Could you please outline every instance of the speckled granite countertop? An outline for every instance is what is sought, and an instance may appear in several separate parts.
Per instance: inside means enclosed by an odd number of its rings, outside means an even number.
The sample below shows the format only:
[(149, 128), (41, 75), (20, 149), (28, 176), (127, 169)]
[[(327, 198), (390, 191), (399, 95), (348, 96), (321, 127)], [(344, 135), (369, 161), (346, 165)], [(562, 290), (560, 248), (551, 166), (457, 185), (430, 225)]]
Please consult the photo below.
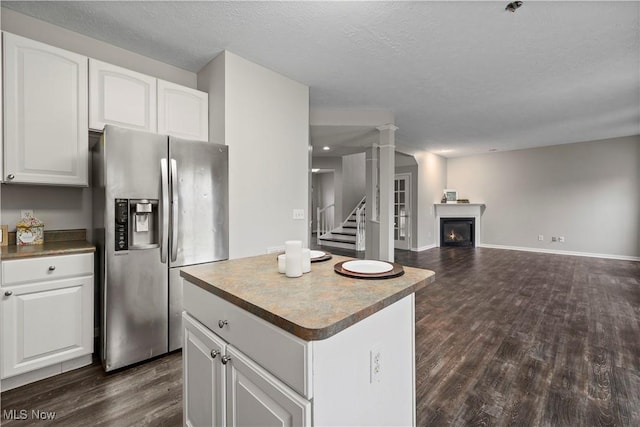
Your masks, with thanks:
[(95, 252), (95, 246), (86, 241), (86, 230), (57, 230), (49, 231), (45, 230), (44, 244), (40, 245), (17, 246), (15, 243), (15, 233), (9, 233), (9, 245), (0, 247), (0, 260), (7, 260), (59, 255), (65, 255)]
[(289, 278), (277, 272), (276, 254), (269, 254), (253, 257), (198, 265), (181, 269), (181, 276), (200, 287), (307, 341), (325, 339), (424, 287), (435, 280), (435, 272), (404, 266), (405, 274), (397, 278), (378, 280), (348, 278), (335, 273), (333, 268), (336, 263), (351, 259), (335, 255), (328, 261), (312, 263), (310, 272), (298, 278)]

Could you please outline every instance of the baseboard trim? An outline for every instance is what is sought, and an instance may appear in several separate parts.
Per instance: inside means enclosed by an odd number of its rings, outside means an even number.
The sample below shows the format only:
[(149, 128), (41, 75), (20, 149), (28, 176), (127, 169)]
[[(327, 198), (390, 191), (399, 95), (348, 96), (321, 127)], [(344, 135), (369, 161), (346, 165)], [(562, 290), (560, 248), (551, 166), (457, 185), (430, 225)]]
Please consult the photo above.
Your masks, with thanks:
[(417, 248), (411, 248), (410, 250), (415, 252), (419, 252), (437, 247), (435, 243), (433, 244), (424, 246)]
[(510, 250), (514, 250), (531, 252), (564, 255), (587, 257), (610, 259), (630, 261), (640, 261), (640, 257), (629, 256), (609, 254), (605, 254), (582, 252), (555, 250), (538, 248), (522, 247), (502, 245), (486, 244), (480, 244), (479, 247), (488, 248)]

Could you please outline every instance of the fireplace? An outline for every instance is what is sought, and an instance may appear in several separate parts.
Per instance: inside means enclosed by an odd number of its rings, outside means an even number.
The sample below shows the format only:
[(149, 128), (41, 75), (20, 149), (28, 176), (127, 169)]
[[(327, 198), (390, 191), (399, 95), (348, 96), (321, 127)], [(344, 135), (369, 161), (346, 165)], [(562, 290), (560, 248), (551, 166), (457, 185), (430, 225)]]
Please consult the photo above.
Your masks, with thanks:
[(475, 218), (445, 217), (440, 217), (440, 246), (443, 247), (475, 247)]

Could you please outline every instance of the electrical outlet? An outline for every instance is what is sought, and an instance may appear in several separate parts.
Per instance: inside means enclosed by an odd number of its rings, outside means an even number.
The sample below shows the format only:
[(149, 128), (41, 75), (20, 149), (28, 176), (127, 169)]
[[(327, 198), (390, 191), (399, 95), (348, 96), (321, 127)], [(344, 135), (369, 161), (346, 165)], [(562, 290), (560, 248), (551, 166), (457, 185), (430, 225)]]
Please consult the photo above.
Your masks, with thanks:
[(304, 209), (293, 209), (293, 219), (298, 220), (304, 220), (305, 218), (305, 214)]
[(544, 237), (541, 233), (539, 236), (538, 234), (538, 241), (544, 241)]
[(551, 239), (552, 242), (556, 242), (557, 241), (557, 237), (553, 236)]
[(560, 243), (564, 243), (565, 242), (565, 238), (564, 236), (560, 236), (559, 235), (558, 240)]
[(34, 217), (34, 213), (32, 209), (24, 209), (26, 210), (21, 210), (21, 218), (32, 218)]
[(381, 349), (379, 345), (376, 345), (371, 348), (370, 353), (370, 384), (381, 383), (382, 367), (382, 353)]

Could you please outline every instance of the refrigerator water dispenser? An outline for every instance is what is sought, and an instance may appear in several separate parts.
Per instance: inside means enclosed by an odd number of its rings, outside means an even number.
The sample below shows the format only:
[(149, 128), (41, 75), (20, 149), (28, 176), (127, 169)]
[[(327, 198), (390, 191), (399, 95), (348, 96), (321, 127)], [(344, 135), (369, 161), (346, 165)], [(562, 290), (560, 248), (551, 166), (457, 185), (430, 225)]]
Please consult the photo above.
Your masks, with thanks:
[(147, 249), (159, 247), (159, 238), (160, 234), (159, 229), (160, 223), (158, 219), (159, 212), (158, 209), (158, 200), (150, 199), (129, 199), (129, 210), (132, 221), (130, 225), (130, 240), (129, 249)]

